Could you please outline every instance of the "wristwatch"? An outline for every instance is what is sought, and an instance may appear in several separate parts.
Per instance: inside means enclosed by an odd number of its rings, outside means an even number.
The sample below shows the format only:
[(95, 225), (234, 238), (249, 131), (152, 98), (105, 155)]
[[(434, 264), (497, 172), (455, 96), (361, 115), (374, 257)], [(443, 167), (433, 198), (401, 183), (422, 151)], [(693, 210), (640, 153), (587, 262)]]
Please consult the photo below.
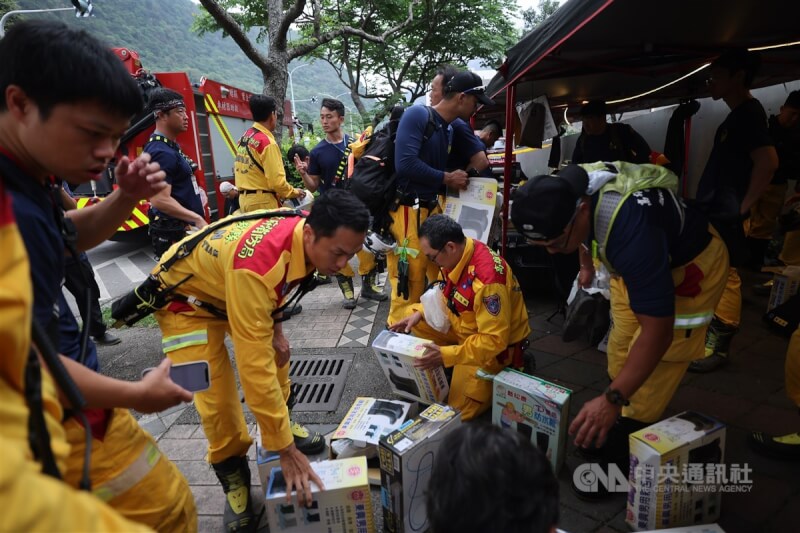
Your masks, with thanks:
[(605, 389), (604, 394), (607, 400), (612, 404), (622, 406), (626, 406), (630, 405), (630, 401), (626, 399), (620, 391), (616, 389), (612, 389), (610, 386)]

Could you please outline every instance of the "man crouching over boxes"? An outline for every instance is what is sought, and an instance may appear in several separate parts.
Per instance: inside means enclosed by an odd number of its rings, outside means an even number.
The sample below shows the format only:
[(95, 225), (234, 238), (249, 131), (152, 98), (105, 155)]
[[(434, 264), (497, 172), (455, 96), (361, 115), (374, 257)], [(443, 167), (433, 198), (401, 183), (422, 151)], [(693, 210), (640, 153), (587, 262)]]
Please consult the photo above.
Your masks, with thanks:
[(440, 365), (453, 369), (448, 404), (461, 411), (463, 420), (470, 420), (487, 410), (491, 406), (492, 376), (512, 363), (521, 367), (522, 352), (526, 348), (530, 327), (521, 289), (508, 264), (482, 242), (466, 237), (458, 223), (445, 215), (436, 215), (427, 219), (421, 226), (419, 232), (421, 252), (433, 263), (439, 267), (444, 277), (444, 289), (440, 293), (445, 305), (447, 321), (438, 330), (432, 326), (431, 308), (419, 303), (411, 306), (412, 315), (390, 326), (392, 331), (408, 333), (433, 341), (415, 364), (422, 369), (435, 368)]

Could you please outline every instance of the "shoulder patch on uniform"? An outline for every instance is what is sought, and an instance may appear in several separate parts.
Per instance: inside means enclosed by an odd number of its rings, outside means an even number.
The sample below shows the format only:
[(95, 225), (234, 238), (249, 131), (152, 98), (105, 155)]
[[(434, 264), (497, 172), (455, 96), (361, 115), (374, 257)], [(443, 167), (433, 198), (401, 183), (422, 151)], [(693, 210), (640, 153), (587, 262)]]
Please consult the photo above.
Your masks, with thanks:
[(499, 295), (495, 294), (483, 298), (482, 300), (484, 305), (489, 313), (494, 316), (500, 315), (501, 304)]

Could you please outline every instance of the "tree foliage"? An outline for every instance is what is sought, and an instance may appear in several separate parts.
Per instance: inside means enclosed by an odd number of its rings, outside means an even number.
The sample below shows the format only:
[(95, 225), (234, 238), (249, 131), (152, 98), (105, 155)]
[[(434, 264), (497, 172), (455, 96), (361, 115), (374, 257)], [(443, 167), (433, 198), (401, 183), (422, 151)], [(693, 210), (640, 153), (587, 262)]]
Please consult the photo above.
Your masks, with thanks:
[(445, 64), (464, 65), (471, 60), (480, 60), (484, 65), (493, 67), (500, 64), (505, 50), (513, 44), (516, 34), (512, 21), (512, 13), (516, 7), (516, 0), (462, 0), (458, 2), (447, 0), (430, 0), (417, 4), (408, 0), (378, 1), (331, 0), (331, 9), (329, 16), (351, 21), (368, 32), (377, 33), (397, 23), (406, 14), (408, 9), (413, 9), (413, 20), (403, 32), (396, 33), (385, 43), (376, 43), (356, 35), (342, 35), (324, 49), (317, 50), (316, 55), (328, 61), (334, 68), (342, 81), (354, 93), (354, 101), (363, 115), (367, 111), (360, 103), (360, 98), (374, 98), (383, 104), (384, 110), (396, 101), (406, 98), (412, 101), (425, 94), (438, 66)]
[(559, 0), (539, 0), (538, 8), (532, 7), (523, 11), (522, 13), (524, 24), (523, 33), (528, 33), (555, 12), (559, 6)]
[[(206, 12), (196, 20), (195, 27), (200, 33), (220, 29), (232, 38), (250, 61), (258, 67), (264, 77), (264, 91), (282, 101), (285, 96), (288, 77), (288, 65), (291, 60), (310, 55), (317, 49), (344, 35), (353, 35), (381, 45), (396, 33), (403, 31), (414, 18), (410, 7), (404, 19), (400, 18), (396, 24), (385, 28), (379, 33), (369, 33), (362, 28), (351, 25), (349, 20), (330, 15), (330, 0), (229, 0), (199, 0)], [(305, 28), (300, 39), (290, 41), (290, 29), (294, 24)], [(252, 29), (258, 29), (258, 36), (254, 41), (247, 32)], [(259, 48), (257, 43), (267, 43), (266, 51)], [(413, 5), (423, 0), (412, 0)], [(283, 110), (279, 107), (279, 119)]]

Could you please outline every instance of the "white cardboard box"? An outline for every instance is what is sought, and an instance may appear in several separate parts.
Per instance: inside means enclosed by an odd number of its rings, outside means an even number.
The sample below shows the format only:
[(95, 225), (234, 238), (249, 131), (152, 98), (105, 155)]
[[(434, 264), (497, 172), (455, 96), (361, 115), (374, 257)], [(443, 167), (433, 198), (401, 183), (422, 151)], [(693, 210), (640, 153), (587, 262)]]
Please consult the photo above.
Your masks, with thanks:
[(424, 410), (416, 417), (408, 421), (399, 429), (381, 439), (379, 446), (379, 455), (381, 471), (381, 495), (383, 509), (384, 531), (393, 533), (398, 532), (410, 533), (427, 531), (429, 527), (425, 504), (425, 495), (432, 468), (438, 454), (441, 442), (448, 433), (460, 425), (461, 420), (459, 411), (449, 406), (434, 404)]
[(722, 492), (717, 473), (726, 469), (723, 463), (726, 433), (725, 425), (710, 417), (695, 412), (687, 411), (631, 434), (629, 438), (630, 446), (630, 463), (629, 486), (626, 521), (633, 529), (638, 531), (714, 522), (719, 518)]
[(449, 391), (449, 387), (443, 367), (430, 370), (421, 370), (414, 367), (412, 362), (424, 353), (425, 349), (423, 345), (432, 341), (404, 334), (383, 330), (373, 342), (372, 347), (379, 362), (394, 392), (403, 397), (429, 404), (437, 402), (445, 402)]
[(365, 397), (358, 397), (354, 402), (331, 437), (331, 440), (350, 439), (355, 446), (362, 447), (369, 445), (377, 445), (381, 437), (400, 427), (407, 419), (412, 408), (411, 404), (405, 401), (380, 399)]
[(567, 422), (572, 391), (539, 378), (510, 369), (505, 369), (495, 376), (493, 388), (492, 423), (499, 426), (517, 431), (525, 436), (539, 449), (544, 453), (557, 473), (563, 463), (565, 454)]
[(270, 474), (266, 492), (266, 511), (271, 532), (288, 531), (300, 533), (327, 533), (333, 531), (344, 533), (373, 533), (375, 529), (368, 479), (366, 458), (359, 457), (346, 459), (314, 462), (310, 465), (321, 479), (325, 487), (322, 491), (312, 483), (313, 502), (310, 508), (297, 504), (296, 496), (292, 496), (292, 504), (286, 504), (286, 488), (280, 468), (273, 468)]
[(800, 267), (792, 266), (788, 266), (780, 273), (775, 273), (768, 303), (767, 310), (768, 311), (784, 303), (790, 298), (797, 293), (800, 288)]

